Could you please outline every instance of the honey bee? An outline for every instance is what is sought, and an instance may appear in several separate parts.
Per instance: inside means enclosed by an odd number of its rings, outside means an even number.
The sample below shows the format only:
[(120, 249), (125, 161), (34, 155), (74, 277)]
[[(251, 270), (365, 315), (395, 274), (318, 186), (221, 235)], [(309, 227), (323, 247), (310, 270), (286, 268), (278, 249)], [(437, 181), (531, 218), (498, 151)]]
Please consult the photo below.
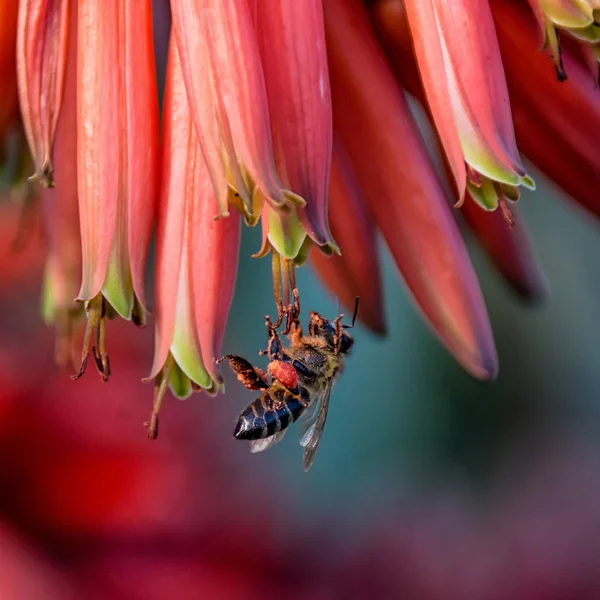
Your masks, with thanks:
[(269, 339), (267, 349), (258, 354), (268, 354), (270, 362), (266, 373), (242, 357), (230, 354), (218, 359), (218, 363), (227, 360), (240, 381), (249, 389), (263, 391), (240, 415), (234, 433), (236, 439), (249, 440), (251, 453), (261, 452), (279, 443), (292, 423), (300, 420), (300, 443), (304, 450), (304, 470), (308, 471), (313, 463), (327, 418), (331, 392), (334, 384), (343, 371), (345, 359), (353, 346), (354, 340), (347, 330), (354, 327), (358, 309), (358, 297), (356, 301), (352, 324), (342, 325), (343, 314), (331, 321), (314, 312), (309, 312), (308, 335), (304, 335), (299, 321), (300, 307), (298, 291), (293, 289), (293, 304), (287, 308), (287, 317), (284, 332), (289, 341), (288, 346), (284, 346), (277, 330), (283, 319), (281, 309), (276, 324), (267, 316), (266, 323)]

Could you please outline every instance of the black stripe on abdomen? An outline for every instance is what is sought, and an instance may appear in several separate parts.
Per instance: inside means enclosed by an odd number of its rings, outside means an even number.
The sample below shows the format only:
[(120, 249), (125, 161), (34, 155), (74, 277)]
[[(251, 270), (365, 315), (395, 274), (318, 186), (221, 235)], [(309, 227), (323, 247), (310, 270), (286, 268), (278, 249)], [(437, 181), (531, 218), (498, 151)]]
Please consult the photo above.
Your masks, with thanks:
[(302, 400), (283, 388), (277, 387), (266, 391), (243, 411), (239, 418), (234, 434), (237, 439), (256, 440), (271, 436), (287, 427), (297, 420), (304, 410), (308, 402), (308, 393), (303, 387), (299, 390)]

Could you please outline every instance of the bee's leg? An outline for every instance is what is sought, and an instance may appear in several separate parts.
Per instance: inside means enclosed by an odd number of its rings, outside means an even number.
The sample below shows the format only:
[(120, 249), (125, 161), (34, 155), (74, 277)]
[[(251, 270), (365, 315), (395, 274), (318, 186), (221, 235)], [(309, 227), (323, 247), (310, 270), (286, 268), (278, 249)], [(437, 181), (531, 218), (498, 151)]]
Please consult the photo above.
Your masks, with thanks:
[(270, 329), (278, 329), (281, 325), (285, 316), (287, 311), (284, 308), (283, 304), (280, 298), (276, 300), (277, 312), (277, 319), (275, 323), (272, 323), (270, 318), (268, 315), (266, 318), (268, 322), (266, 326)]
[(271, 336), (272, 332), (277, 330), (281, 325), (283, 321), (284, 317), (287, 313), (287, 311), (283, 306), (281, 299), (276, 299), (277, 311), (277, 319), (275, 323), (273, 323), (270, 316), (268, 315), (265, 316), (265, 322), (268, 332), (269, 336)]
[(343, 329), (342, 323), (343, 315), (339, 315), (334, 321), (335, 332), (333, 337), (334, 347), (334, 353), (335, 355), (339, 354), (341, 346), (342, 339)]
[(294, 288), (292, 292), (293, 296), (293, 303), (288, 306), (287, 313), (286, 326), (283, 333), (286, 335), (293, 332), (302, 336), (302, 331), (299, 318), (300, 316), (300, 307), (299, 292), (297, 288)]
[(319, 330), (324, 326), (325, 322), (324, 318), (319, 314), (313, 311), (312, 310), (309, 314), (308, 329), (309, 335), (313, 336), (318, 334)]
[(251, 390), (266, 389), (269, 385), (269, 384), (263, 371), (254, 367), (248, 360), (240, 356), (231, 354), (222, 357), (216, 360), (217, 364), (219, 364), (225, 360), (228, 360), (231, 368), (236, 374), (239, 381), (247, 388)]
[(276, 329), (270, 322), (270, 320), (267, 316), (266, 321), (266, 325), (269, 332), (269, 337), (268, 346), (266, 350), (259, 352), (260, 355), (264, 355), (267, 354), (271, 360), (283, 360), (283, 347), (278, 333)]

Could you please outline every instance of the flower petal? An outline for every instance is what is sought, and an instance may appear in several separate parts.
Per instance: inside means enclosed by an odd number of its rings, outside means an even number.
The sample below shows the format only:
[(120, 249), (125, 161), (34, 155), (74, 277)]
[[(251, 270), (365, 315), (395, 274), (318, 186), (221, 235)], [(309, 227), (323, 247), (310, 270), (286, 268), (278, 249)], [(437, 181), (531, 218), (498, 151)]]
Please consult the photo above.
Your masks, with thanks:
[[(181, 73), (176, 44), (171, 37), (167, 70), (163, 112), (161, 155), (161, 185), (157, 215), (155, 280), (155, 348), (154, 361), (149, 379), (156, 377), (166, 361), (173, 340), (178, 296), (186, 291), (180, 288), (185, 233), (186, 208), (189, 196), (193, 189), (190, 184), (194, 177), (189, 171), (198, 152), (197, 143), (185, 87)], [(189, 320), (192, 313), (189, 309)]]
[(120, 89), (118, 74), (118, 29), (115, 22), (118, 12), (117, 1), (92, 0), (79, 3), (78, 28), (78, 94), (77, 98), (78, 150), (78, 185), (80, 212), (83, 262), (82, 286), (79, 293), (79, 300), (90, 300), (100, 292), (105, 280), (116, 231), (118, 208), (121, 137), (119, 129)]
[[(237, 272), (241, 227), (239, 214), (234, 211), (227, 217), (215, 220), (214, 215), (215, 196), (206, 167), (198, 168), (199, 174), (198, 188), (193, 199), (192, 213), (190, 218), (193, 229), (190, 237), (191, 245), (190, 249), (193, 275), (192, 288), (196, 325), (205, 369), (216, 383), (223, 384), (223, 379), (214, 361), (221, 355), (222, 342), (233, 295)], [(199, 154), (198, 159), (203, 162), (203, 157)]]
[[(442, 119), (439, 115), (451, 107), (465, 160), (472, 167), (490, 179), (515, 186), (521, 184), (534, 189), (533, 180), (528, 176), (522, 164), (515, 141), (507, 89), (492, 17), (488, 4), (477, 0), (459, 0), (449, 3), (438, 0), (407, 0), (406, 5), (413, 40), (424, 40), (415, 42), (416, 55), (432, 114), (436, 124)], [(440, 96), (438, 89), (447, 86), (450, 104), (442, 105), (434, 101)], [(439, 66), (440, 56), (432, 61), (433, 52), (439, 49), (443, 71), (427, 72)], [(433, 48), (424, 52), (420, 44)], [(445, 132), (438, 127), (443, 141)], [(425, 22), (424, 17), (433, 20)]]
[(277, 2), (262, 0), (255, 3), (255, 22), (266, 83), (273, 134), (276, 165), (284, 185), (306, 201), (306, 207), (297, 209), (307, 235), (318, 245), (333, 244), (327, 217), (327, 193), (332, 144), (332, 127), (331, 100), (323, 18), (322, 0), (306, 0), (302, 2)]
[(358, 319), (374, 332), (381, 334), (386, 333), (380, 263), (377, 246), (376, 228), (344, 149), (339, 139), (335, 138), (329, 190), (329, 211), (332, 227), (336, 238), (341, 243), (342, 255), (326, 257), (322, 252), (312, 252), (310, 261), (317, 272), (324, 286), (333, 294), (339, 298), (342, 305), (348, 311), (353, 311), (356, 297), (360, 297)]
[(19, 94), (22, 117), (30, 149), (35, 162), (36, 170), (35, 178), (41, 180), (47, 188), (52, 186), (52, 147), (62, 100), (68, 41), (69, 23), (69, 0), (20, 0), (17, 39), (17, 69)]
[(334, 126), (343, 141), (376, 221), (384, 236), (405, 281), (428, 320), (444, 343), (471, 374), (482, 379), (493, 379), (497, 372), (497, 357), (490, 325), (477, 280), (450, 209), (404, 97), (379, 49), (366, 12), (358, 0), (330, 0), (324, 5), (334, 110)]
[(181, 60), (182, 68), (193, 114), (222, 214), (226, 212), (227, 181), (229, 180), (244, 198), (248, 212), (252, 211), (250, 187), (244, 180), (246, 175), (274, 205), (279, 206), (286, 202), (274, 162), (267, 99), (257, 42), (247, 0), (232, 0), (225, 2), (218, 0), (172, 0), (173, 26)]
[(156, 210), (158, 188), (159, 154), (158, 142), (159, 138), (158, 126), (159, 118), (155, 59), (153, 41), (152, 0), (141, 0), (130, 6), (126, 3), (125, 17), (126, 39), (124, 65), (127, 134), (126, 153), (127, 168), (125, 181), (127, 204), (127, 237), (129, 260), (133, 290), (138, 301), (145, 306), (144, 279), (147, 256)]
[[(165, 98), (163, 133), (162, 189), (158, 215), (156, 279), (156, 336), (155, 357), (150, 378), (156, 377), (164, 366), (170, 351), (184, 375), (197, 385), (212, 392), (216, 390), (215, 382), (222, 384), (222, 378), (214, 362), (219, 355), (235, 282), (240, 236), (240, 218), (236, 213), (218, 220), (214, 219), (215, 194), (197, 136), (182, 74), (176, 42), (172, 37), (170, 47)], [(177, 386), (173, 379), (171, 387), (175, 393), (188, 391), (188, 385)]]
[(454, 176), (454, 181), (457, 192), (457, 204), (462, 203), (466, 190), (466, 172), (464, 156), (453, 112), (449, 109), (452, 105), (449, 88), (445, 79), (446, 66), (444, 60), (441, 42), (438, 37), (434, 7), (431, 0), (416, 0), (412, 2), (408, 0), (404, 3), (410, 19), (410, 25), (415, 52), (418, 57), (419, 71), (424, 87), (427, 92), (427, 100), (438, 132), (442, 141), (445, 152)]
[(123, 318), (131, 319), (136, 297), (138, 302), (144, 303), (143, 274), (154, 215), (157, 186), (158, 116), (152, 37), (151, 0), (144, 0), (134, 4), (111, 1), (91, 0), (81, 3), (79, 16), (78, 105), (78, 175), (83, 253), (83, 281), (79, 299), (89, 300), (101, 290), (110, 303)]

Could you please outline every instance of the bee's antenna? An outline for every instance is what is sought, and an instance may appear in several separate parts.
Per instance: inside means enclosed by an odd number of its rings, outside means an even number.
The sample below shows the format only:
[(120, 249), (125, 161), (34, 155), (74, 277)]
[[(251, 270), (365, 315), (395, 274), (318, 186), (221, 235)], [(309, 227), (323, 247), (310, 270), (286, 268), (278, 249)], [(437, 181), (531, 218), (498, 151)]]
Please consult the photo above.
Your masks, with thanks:
[(340, 315), (341, 313), (341, 305), (340, 307), (339, 297), (336, 296), (336, 298), (337, 314)]
[(355, 301), (355, 305), (353, 315), (352, 321), (350, 325), (345, 325), (342, 327), (348, 329), (350, 328), (354, 328), (357, 317), (359, 305), (359, 299), (361, 299), (357, 296)]

